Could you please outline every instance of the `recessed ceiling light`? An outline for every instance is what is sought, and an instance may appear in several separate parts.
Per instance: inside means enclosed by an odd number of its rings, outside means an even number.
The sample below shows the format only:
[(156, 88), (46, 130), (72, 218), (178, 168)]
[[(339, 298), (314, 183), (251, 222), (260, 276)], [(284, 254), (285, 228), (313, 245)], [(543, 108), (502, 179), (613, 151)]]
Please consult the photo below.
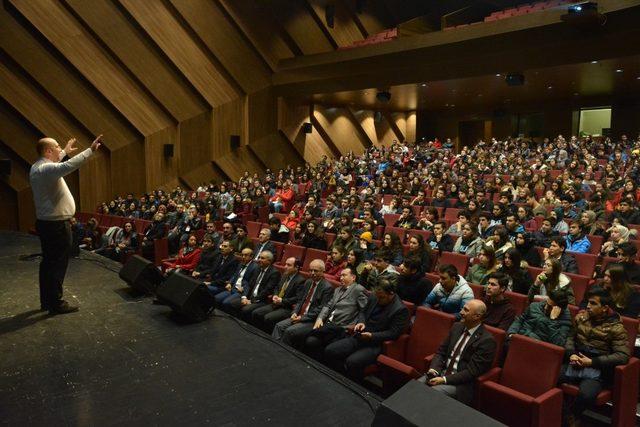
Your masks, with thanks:
[(580, 94), (576, 92), (577, 93), (573, 93), (574, 96), (578, 96)]
[(450, 107), (455, 107), (455, 104), (451, 104)]
[(425, 83), (424, 83), (420, 86), (425, 87), (428, 85)]
[(616, 73), (622, 73), (623, 71), (623, 69), (616, 69)]
[(640, 80), (640, 76), (639, 76), (635, 78), (638, 80)]
[(502, 75), (499, 73), (498, 73), (494, 76), (499, 77)]
[(483, 96), (483, 94), (479, 94), (476, 96), (481, 97)]
[(448, 103), (444, 105), (448, 107), (450, 105)]
[(547, 89), (551, 89), (554, 87), (552, 86), (548, 86)]
[(592, 63), (590, 64), (596, 64), (599, 62), (595, 60), (590, 62)]

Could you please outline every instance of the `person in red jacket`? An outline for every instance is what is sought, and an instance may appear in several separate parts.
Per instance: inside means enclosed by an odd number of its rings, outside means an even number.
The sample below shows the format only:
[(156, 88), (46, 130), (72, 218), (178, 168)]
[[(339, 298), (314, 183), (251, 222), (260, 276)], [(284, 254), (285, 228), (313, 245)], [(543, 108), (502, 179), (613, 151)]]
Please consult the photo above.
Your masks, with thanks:
[(278, 213), (282, 211), (287, 212), (291, 210), (294, 200), (295, 195), (292, 189), (289, 181), (285, 181), (282, 186), (282, 188), (278, 188), (274, 196), (272, 196), (269, 202), (270, 207), (272, 212)]
[(173, 261), (163, 263), (165, 269), (165, 273), (168, 274), (172, 272), (181, 272), (187, 274), (191, 273), (199, 263), (201, 254), (201, 249), (197, 244), (197, 239), (195, 235), (191, 235), (188, 240), (187, 244), (179, 250), (178, 255)]

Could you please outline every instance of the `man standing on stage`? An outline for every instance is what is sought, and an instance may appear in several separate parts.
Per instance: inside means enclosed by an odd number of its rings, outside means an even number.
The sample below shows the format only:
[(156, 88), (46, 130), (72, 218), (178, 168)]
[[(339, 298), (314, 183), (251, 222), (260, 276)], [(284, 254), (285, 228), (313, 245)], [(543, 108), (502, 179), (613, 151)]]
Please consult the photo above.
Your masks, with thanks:
[(40, 296), (41, 310), (48, 310), (51, 315), (76, 312), (79, 308), (62, 300), (63, 283), (67, 268), (72, 239), (69, 219), (75, 215), (75, 201), (63, 177), (77, 169), (101, 146), (101, 134), (92, 143), (90, 147), (67, 161), (61, 162), (64, 157), (74, 151), (75, 138), (69, 139), (63, 151), (54, 138), (42, 138), (37, 142), (36, 147), (39, 158), (32, 166), (30, 172), (30, 181), (34, 197), (36, 213), (36, 230), (40, 238), (43, 255), (39, 271)]

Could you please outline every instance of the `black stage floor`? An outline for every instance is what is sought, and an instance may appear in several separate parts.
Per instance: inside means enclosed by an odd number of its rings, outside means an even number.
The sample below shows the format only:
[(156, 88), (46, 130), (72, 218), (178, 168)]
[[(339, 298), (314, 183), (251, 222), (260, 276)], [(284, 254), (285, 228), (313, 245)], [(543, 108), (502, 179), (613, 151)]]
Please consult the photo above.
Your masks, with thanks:
[(167, 307), (152, 305), (150, 298), (132, 298), (116, 273), (118, 265), (100, 257), (86, 254), (71, 260), (65, 284), (65, 299), (82, 307), (78, 313), (54, 316), (39, 311), (37, 276), (39, 260), (20, 260), (19, 256), (39, 252), (39, 239), (25, 234), (0, 232), (0, 424), (9, 425), (195, 425), (206, 424), (227, 426), (244, 425), (340, 425), (349, 426), (370, 425), (379, 400), (365, 390), (345, 380), (339, 381), (299, 356), (227, 318), (215, 317), (201, 324), (181, 325), (173, 321)]

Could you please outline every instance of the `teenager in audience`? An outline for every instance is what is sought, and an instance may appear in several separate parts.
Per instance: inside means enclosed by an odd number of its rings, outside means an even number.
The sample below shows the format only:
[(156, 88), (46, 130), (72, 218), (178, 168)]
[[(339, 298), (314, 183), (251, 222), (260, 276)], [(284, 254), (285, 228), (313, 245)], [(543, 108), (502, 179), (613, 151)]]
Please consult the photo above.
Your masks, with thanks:
[(328, 255), (325, 265), (325, 274), (326, 274), (338, 277), (341, 271), (345, 268), (346, 264), (346, 256), (347, 250), (343, 247), (334, 245)]
[(495, 272), (488, 275), (484, 292), (484, 302), (487, 308), (483, 318), (484, 324), (504, 330), (508, 329), (514, 320), (516, 315), (515, 311), (509, 299), (505, 296), (509, 283), (509, 276), (499, 272)]
[(491, 246), (483, 246), (480, 250), (478, 256), (478, 262), (470, 267), (466, 276), (466, 280), (471, 283), (484, 285), (489, 274), (490, 274), (498, 270), (499, 264), (495, 256), (495, 252)]
[(300, 242), (300, 245), (309, 248), (323, 250), (327, 250), (327, 245), (324, 234), (323, 230), (319, 227), (315, 221), (311, 221), (306, 224), (306, 230)]
[(623, 243), (629, 241), (630, 232), (628, 228), (622, 225), (614, 225), (608, 229), (607, 228), (607, 233), (609, 233), (609, 238), (602, 246), (601, 251), (601, 255), (604, 256), (615, 257), (617, 254), (617, 248)]
[(566, 240), (560, 236), (556, 236), (551, 239), (549, 247), (543, 251), (543, 256), (545, 259), (554, 259), (559, 261), (563, 272), (575, 274), (579, 274), (577, 263), (574, 257), (566, 252)]
[(418, 273), (423, 274), (430, 270), (432, 263), (432, 251), (431, 246), (426, 243), (422, 235), (418, 234), (414, 234), (408, 238), (408, 243), (409, 249), (404, 258), (413, 258), (419, 260)]
[(438, 270), (440, 281), (435, 286), (422, 303), (423, 306), (442, 311), (446, 313), (456, 314), (458, 320), (460, 317), (460, 312), (466, 303), (474, 297), (473, 292), (464, 278), (458, 274), (458, 270), (455, 266), (448, 264), (441, 264)]
[(433, 233), (430, 238), (428, 242), (433, 250), (438, 250), (441, 252), (450, 252), (453, 250), (454, 242), (450, 235), (445, 233), (446, 225), (445, 221), (439, 221), (434, 224), (433, 229)]
[(398, 268), (397, 287), (397, 293), (402, 300), (410, 302), (417, 306), (422, 304), (422, 303), (433, 288), (433, 284), (428, 280), (420, 270), (422, 266), (418, 258), (411, 257), (406, 257), (403, 262)]
[[(623, 266), (620, 264), (609, 264), (604, 272), (601, 286), (593, 286), (591, 289), (602, 288), (609, 292), (613, 303), (614, 304), (610, 307), (622, 316), (633, 318), (638, 318), (640, 314), (640, 294), (629, 282)], [(581, 305), (582, 308), (586, 308), (589, 299), (585, 297)]]
[(509, 232), (505, 226), (501, 225), (496, 225), (494, 228), (492, 237), (486, 241), (486, 246), (492, 247), (494, 251), (495, 256), (497, 260), (502, 260), (503, 256), (506, 252), (508, 250), (514, 247), (515, 243), (510, 240)]
[(396, 266), (400, 265), (403, 259), (403, 249), (401, 241), (397, 234), (393, 233), (384, 233), (382, 243), (380, 250), (386, 253), (392, 265)]
[(533, 301), (536, 297), (541, 298), (546, 298), (553, 289), (563, 289), (567, 294), (569, 304), (575, 305), (576, 303), (572, 287), (571, 286), (571, 280), (569, 277), (562, 273), (562, 265), (558, 259), (548, 258), (543, 265), (543, 271), (537, 276), (529, 290), (529, 301)]
[(482, 239), (478, 236), (476, 226), (472, 223), (467, 223), (462, 227), (460, 236), (456, 241), (453, 248), (453, 252), (466, 255), (472, 258), (478, 255), (484, 243)]
[(332, 249), (336, 247), (341, 247), (343, 251), (348, 251), (354, 249), (357, 245), (357, 241), (353, 234), (351, 227), (344, 227), (340, 229), (340, 230), (336, 238), (331, 246)]
[(197, 244), (197, 239), (195, 235), (191, 235), (184, 246), (180, 249), (176, 258), (163, 264), (165, 268), (165, 274), (169, 274), (175, 272), (181, 272), (188, 275), (195, 269), (199, 262), (201, 253), (201, 249)]
[(591, 242), (583, 231), (581, 226), (580, 226), (579, 222), (575, 221), (569, 226), (569, 233), (565, 236), (566, 244), (566, 250), (572, 252), (585, 253), (589, 253), (591, 246)]
[(361, 275), (367, 264), (364, 258), (364, 251), (359, 248), (354, 248), (348, 252), (346, 262), (345, 268), (350, 268), (352, 272), (355, 272), (357, 280), (360, 284), (360, 279)]

